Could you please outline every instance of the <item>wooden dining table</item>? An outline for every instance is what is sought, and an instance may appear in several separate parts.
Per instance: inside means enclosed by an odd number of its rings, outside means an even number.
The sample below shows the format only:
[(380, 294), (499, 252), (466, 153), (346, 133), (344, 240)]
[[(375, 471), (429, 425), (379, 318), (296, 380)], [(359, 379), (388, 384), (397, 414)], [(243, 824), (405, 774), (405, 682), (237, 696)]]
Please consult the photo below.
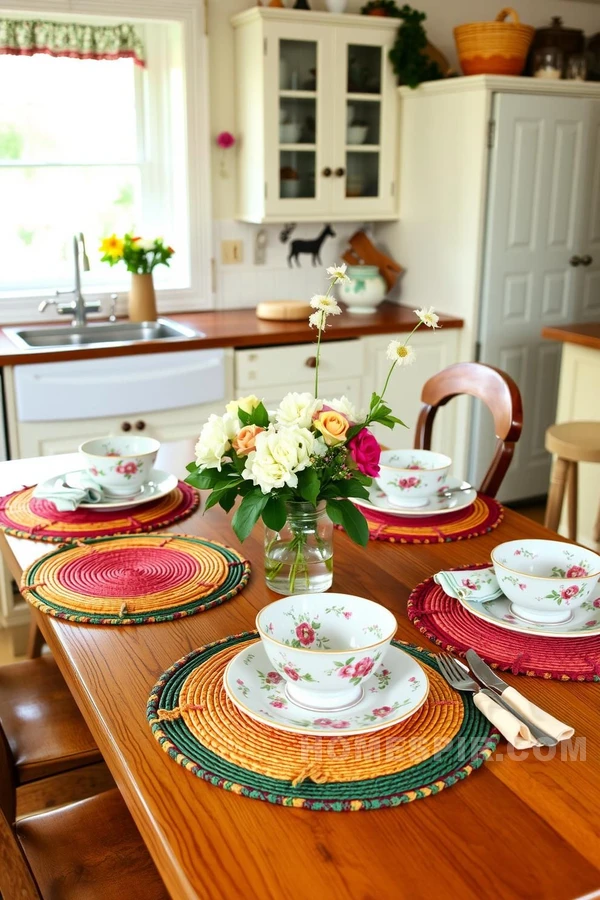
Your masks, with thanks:
[[(600, 683), (562, 682), (507, 674), (506, 679), (528, 698), (574, 727), (579, 744), (510, 754), (502, 741), (491, 760), (468, 778), (434, 796), (391, 809), (354, 812), (320, 812), (279, 806), (238, 796), (204, 782), (173, 762), (154, 739), (145, 716), (148, 695), (160, 674), (189, 651), (227, 635), (253, 629), (257, 611), (277, 598), (264, 584), (262, 530), (259, 525), (242, 547), (253, 568), (244, 591), (226, 604), (175, 622), (127, 627), (104, 627), (73, 623), (32, 612), (101, 751), (171, 896), (177, 900), (250, 897), (262, 900), (388, 900), (392, 898), (470, 898), (503, 900), (573, 900), (600, 890)], [(453, 543), (404, 545), (373, 541), (365, 548), (356, 547), (341, 531), (335, 534), (333, 589), (370, 598), (390, 608), (398, 620), (398, 638), (437, 650), (407, 619), (407, 596), (418, 583), (442, 568), (486, 562), (494, 545), (515, 538), (556, 538), (556, 534), (508, 509), (500, 526), (485, 536)], [(78, 466), (76, 455), (0, 463), (0, 490), (2, 494)], [(216, 539), (240, 550), (227, 514), (215, 507), (203, 515), (200, 511), (170, 530)], [(1, 551), (16, 581), (29, 563), (53, 548), (46, 544), (0, 535)], [(172, 458), (158, 461), (180, 471), (192, 449), (179, 447)]]

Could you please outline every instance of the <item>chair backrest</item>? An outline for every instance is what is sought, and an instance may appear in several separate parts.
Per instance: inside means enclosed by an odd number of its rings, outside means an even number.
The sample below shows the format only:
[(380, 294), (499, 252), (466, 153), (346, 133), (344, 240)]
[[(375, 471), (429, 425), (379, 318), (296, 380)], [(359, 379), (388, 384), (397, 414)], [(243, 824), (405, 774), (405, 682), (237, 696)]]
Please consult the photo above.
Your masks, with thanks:
[(17, 839), (14, 829), (16, 809), (16, 778), (14, 762), (6, 736), (0, 722), (0, 896), (6, 900), (41, 900), (40, 894), (20, 844)]
[(520, 436), (523, 422), (523, 412), (520, 392), (514, 380), (507, 374), (496, 368), (476, 362), (462, 362), (447, 367), (428, 380), (423, 387), (421, 398), (423, 404), (417, 422), (415, 438), (415, 449), (430, 449), (434, 419), (438, 409), (456, 396), (467, 395), (480, 399), (487, 405), (493, 415), (497, 445), (492, 461), (479, 488), (480, 492), (492, 497), (496, 495), (513, 457), (515, 445)]

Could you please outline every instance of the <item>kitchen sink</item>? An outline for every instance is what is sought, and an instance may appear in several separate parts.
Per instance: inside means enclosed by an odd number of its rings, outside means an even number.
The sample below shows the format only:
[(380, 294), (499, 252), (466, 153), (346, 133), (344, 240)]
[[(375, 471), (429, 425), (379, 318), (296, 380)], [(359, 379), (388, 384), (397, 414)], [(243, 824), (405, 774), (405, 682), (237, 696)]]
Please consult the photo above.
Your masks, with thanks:
[(93, 323), (81, 327), (69, 326), (63, 327), (41, 326), (25, 328), (5, 328), (4, 332), (19, 349), (69, 349), (82, 346), (88, 347), (135, 343), (157, 340), (164, 341), (186, 338), (203, 337), (203, 333), (170, 320), (161, 318), (154, 322), (133, 322)]

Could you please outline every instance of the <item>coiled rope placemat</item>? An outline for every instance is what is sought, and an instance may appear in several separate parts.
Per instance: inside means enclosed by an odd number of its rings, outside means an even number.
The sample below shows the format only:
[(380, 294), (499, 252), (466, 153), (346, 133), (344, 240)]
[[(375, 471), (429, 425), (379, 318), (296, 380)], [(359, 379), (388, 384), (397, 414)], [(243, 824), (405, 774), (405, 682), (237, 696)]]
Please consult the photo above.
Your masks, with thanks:
[[(445, 650), (462, 656), (471, 647), (491, 666), (503, 671), (550, 679), (600, 682), (600, 636), (578, 637), (560, 640), (550, 637), (508, 631), (473, 615), (457, 601), (447, 595), (430, 577), (415, 588), (410, 595), (407, 608), (408, 616), (418, 630)], [(485, 568), (492, 563), (459, 567), (454, 570)]]
[(187, 535), (161, 533), (154, 535), (101, 538), (66, 545), (37, 560), (24, 571), (20, 590), (27, 600), (46, 614), (72, 621), (105, 625), (133, 625), (171, 620), (189, 616), (225, 602), (241, 590), (249, 579), (250, 563), (234, 550), (214, 541)]
[(503, 509), (497, 500), (479, 494), (473, 504), (456, 512), (432, 517), (397, 516), (363, 507), (359, 507), (368, 522), (370, 539), (402, 543), (427, 544), (457, 541), (477, 537), (488, 533), (500, 524), (504, 515)]
[(395, 806), (435, 794), (468, 776), (493, 754), (500, 736), (467, 697), (452, 691), (438, 673), (433, 655), (413, 645), (394, 642), (426, 665), (431, 689), (427, 701), (410, 719), (382, 731), (358, 736), (326, 737), (288, 733), (275, 730), (246, 716), (230, 701), (223, 686), (223, 675), (228, 662), (245, 645), (255, 642), (256, 631), (231, 636), (191, 652), (166, 671), (154, 687), (148, 701), (147, 716), (153, 734), (171, 758), (194, 775), (224, 790), (276, 804), (317, 810), (352, 811)]
[(198, 507), (200, 496), (196, 489), (179, 480), (177, 487), (164, 497), (135, 507), (130, 510), (94, 510), (89, 508), (59, 512), (51, 501), (33, 497), (34, 486), (11, 493), (0, 499), (0, 530), (13, 536), (39, 541), (58, 543), (75, 538), (80, 539), (108, 535), (131, 534), (149, 532), (166, 527), (191, 515)]

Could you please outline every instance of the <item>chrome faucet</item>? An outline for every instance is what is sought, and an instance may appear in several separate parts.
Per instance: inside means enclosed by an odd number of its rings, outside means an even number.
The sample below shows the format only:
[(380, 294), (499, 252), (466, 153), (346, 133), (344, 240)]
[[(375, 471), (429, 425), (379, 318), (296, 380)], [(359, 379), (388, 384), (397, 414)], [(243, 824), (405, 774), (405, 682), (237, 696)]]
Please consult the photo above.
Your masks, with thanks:
[[(73, 237), (74, 271), (75, 288), (71, 290), (55, 292), (55, 299), (42, 301), (37, 309), (42, 314), (49, 305), (54, 305), (59, 315), (72, 314), (73, 318), (71, 324), (76, 327), (82, 327), (86, 325), (86, 312), (98, 312), (101, 307), (99, 300), (86, 302), (83, 296), (81, 288), (81, 271), (90, 271), (89, 259), (86, 252), (84, 234), (80, 232)], [(65, 294), (74, 295), (74, 300), (68, 303), (59, 303), (58, 298)]]

